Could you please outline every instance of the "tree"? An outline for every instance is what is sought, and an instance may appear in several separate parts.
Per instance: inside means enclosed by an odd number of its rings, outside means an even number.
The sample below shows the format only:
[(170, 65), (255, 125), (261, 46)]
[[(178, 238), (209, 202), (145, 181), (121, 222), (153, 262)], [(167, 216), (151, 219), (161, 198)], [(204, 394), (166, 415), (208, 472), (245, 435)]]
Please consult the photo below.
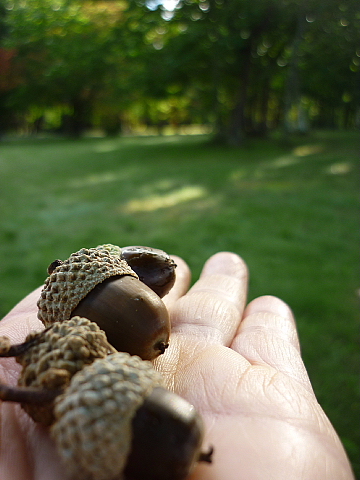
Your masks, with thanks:
[[(246, 134), (265, 134), (270, 122), (276, 126), (281, 122), (289, 129), (291, 116), (297, 115), (296, 123), (291, 128), (299, 129), (304, 100), (310, 106), (313, 114), (318, 108), (320, 117), (324, 117), (320, 110), (338, 110), (345, 106), (347, 125), (354, 124), (354, 120), (358, 95), (355, 91), (356, 77), (353, 73), (358, 68), (359, 62), (356, 52), (356, 34), (359, 15), (354, 0), (339, 5), (335, 0), (329, 0), (325, 4), (312, 0), (301, 2), (294, 0), (255, 0), (251, 2), (239, 0), (183, 0), (173, 12), (166, 12), (159, 2), (152, 2), (151, 7), (158, 12), (161, 38), (156, 40), (161, 46), (157, 58), (161, 58), (161, 65), (157, 64), (165, 84), (174, 85), (181, 94), (194, 97), (205, 122), (210, 120), (214, 124), (218, 137), (232, 144), (240, 144)], [(333, 114), (333, 122), (339, 123)]]
[(294, 117), (298, 123), (301, 106), (306, 105), (311, 118), (321, 125), (354, 125), (359, 98), (357, 79), (360, 61), (357, 40), (359, 13), (355, 0), (339, 3), (335, 0), (320, 3), (316, 0), (203, 0), (181, 0), (171, 13), (158, 0), (15, 0), (5, 3), (7, 9), (0, 9), (0, 27), (5, 24), (6, 32), (2, 42), (6, 51), (15, 53), (11, 61), (12, 87), (6, 94), (6, 103), (13, 110), (24, 114), (35, 106), (44, 108), (61, 105), (67, 113), (67, 129), (77, 136), (93, 121), (104, 125), (109, 132), (116, 132), (125, 116), (160, 127), (165, 123), (198, 122), (212, 124), (218, 139), (239, 146), (247, 135), (261, 135)]
[(312, 101), (318, 113), (316, 121), (319, 126), (337, 126), (350, 127), (355, 125), (356, 115), (359, 109), (360, 98), (359, 91), (360, 52), (358, 44), (358, 33), (360, 29), (360, 11), (358, 3), (353, 0), (349, 0), (340, 3), (334, 0), (328, 0), (324, 3), (313, 2), (307, 16), (307, 27), (301, 48), (301, 63), (303, 91)]
[(168, 23), (177, 26), (178, 35), (169, 38), (165, 47), (168, 53), (168, 65), (174, 57), (175, 73), (173, 81), (178, 82), (184, 90), (195, 89), (200, 93), (203, 109), (213, 121), (218, 137), (234, 145), (241, 143), (246, 133), (266, 131), (266, 119), (273, 77), (278, 69), (277, 60), (288, 43), (294, 22), (295, 9), (292, 7), (285, 11), (283, 2), (272, 0), (255, 0), (250, 3), (243, 0), (229, 0), (225, 3), (221, 0), (186, 0), (176, 11)]
[(35, 104), (48, 106), (62, 104), (69, 106), (71, 114), (68, 118), (68, 131), (74, 135), (79, 135), (90, 122), (95, 101), (101, 96), (109, 83), (109, 77), (119, 74), (124, 56), (121, 47), (121, 39), (115, 33), (126, 6), (123, 2), (86, 2), (63, 0), (32, 0), (27, 2), (15, 1), (8, 15), (8, 22), (10, 29), (8, 44), (17, 50), (16, 63), (21, 70), (23, 81), (12, 100), (15, 107), (24, 110)]
[(1, 0), (0, 5), (0, 136), (6, 128), (7, 119), (9, 114), (6, 107), (6, 103), (8, 92), (11, 87), (11, 82), (9, 77), (11, 58), (13, 56), (13, 52), (2, 48), (2, 42), (7, 33), (6, 18), (6, 9), (4, 4)]

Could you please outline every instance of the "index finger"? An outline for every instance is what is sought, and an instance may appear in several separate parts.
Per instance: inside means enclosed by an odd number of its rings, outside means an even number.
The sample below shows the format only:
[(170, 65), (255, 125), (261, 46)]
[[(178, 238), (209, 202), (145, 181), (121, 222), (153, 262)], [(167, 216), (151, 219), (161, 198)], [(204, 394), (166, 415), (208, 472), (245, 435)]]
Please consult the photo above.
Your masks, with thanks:
[(248, 276), (248, 271), (244, 262), (238, 255), (228, 252), (220, 252), (211, 257), (206, 263), (199, 279), (186, 295), (179, 299), (173, 306), (171, 313), (172, 332), (195, 336), (201, 339), (206, 339), (207, 343), (217, 343), (222, 345), (229, 346), (236, 332), (242, 316), (246, 300)]
[(178, 299), (186, 293), (189, 287), (191, 278), (191, 273), (189, 268), (185, 261), (181, 258), (177, 256), (170, 256), (174, 261), (176, 265), (175, 273), (176, 277), (175, 283), (168, 294), (163, 297), (163, 301), (168, 309), (170, 309)]

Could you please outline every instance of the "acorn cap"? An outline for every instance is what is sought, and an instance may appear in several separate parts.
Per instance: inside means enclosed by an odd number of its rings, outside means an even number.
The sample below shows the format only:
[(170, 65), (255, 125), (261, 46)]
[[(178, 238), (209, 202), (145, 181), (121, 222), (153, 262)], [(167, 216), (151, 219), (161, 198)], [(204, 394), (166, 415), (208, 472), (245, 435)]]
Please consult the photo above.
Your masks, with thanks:
[(59, 452), (71, 475), (78, 480), (106, 480), (118, 478), (124, 468), (131, 448), (132, 438), (132, 420), (136, 411), (153, 389), (162, 384), (162, 378), (159, 372), (155, 371), (149, 362), (123, 352), (119, 352), (96, 361), (76, 374), (67, 390), (55, 400), (55, 414), (56, 420), (51, 429), (52, 434)]
[[(55, 323), (49, 328), (41, 332), (28, 334), (25, 341), (31, 345), (25, 352), (15, 358), (23, 367), (18, 380), (18, 386), (35, 387), (48, 390), (67, 388), (73, 375), (85, 366), (90, 364), (96, 359), (106, 357), (110, 352), (114, 352), (114, 348), (108, 343), (104, 332), (99, 328), (97, 324), (81, 317), (73, 317), (72, 319), (61, 323)], [(53, 414), (53, 401), (40, 405), (22, 404), (23, 409), (36, 421), (46, 425), (50, 424), (54, 421)]]
[(130, 267), (125, 260), (121, 260), (118, 256), (111, 254), (108, 249), (89, 248), (89, 249), (84, 248), (72, 254), (69, 258), (54, 268), (46, 280), (40, 298), (37, 303), (38, 309), (38, 317), (46, 327), (57, 321), (61, 322), (70, 318), (72, 312), (82, 299), (98, 284), (110, 277), (128, 275), (138, 278), (137, 274)]
[(103, 244), (97, 246), (96, 249), (102, 251), (107, 251), (112, 255), (117, 256), (121, 258), (121, 254), (122, 250), (119, 246), (111, 244)]

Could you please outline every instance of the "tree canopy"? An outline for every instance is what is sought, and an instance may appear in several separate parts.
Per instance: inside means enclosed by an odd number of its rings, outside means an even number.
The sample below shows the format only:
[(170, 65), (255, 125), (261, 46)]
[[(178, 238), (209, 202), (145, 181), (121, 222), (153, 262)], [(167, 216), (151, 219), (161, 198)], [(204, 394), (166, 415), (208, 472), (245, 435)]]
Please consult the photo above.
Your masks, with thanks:
[(0, 0), (0, 101), (4, 129), (4, 111), (11, 126), (10, 120), (41, 116), (50, 109), (61, 111), (60, 127), (76, 135), (95, 123), (115, 133), (122, 123), (154, 125), (196, 123), (211, 124), (219, 139), (238, 145), (246, 135), (261, 134), (280, 125), (296, 130), (304, 129), (311, 121), (317, 125), (349, 127), (355, 125), (359, 102), (357, 83), (360, 61), (360, 50), (357, 45), (357, 35), (360, 19), (359, 9), (356, 0), (319, 2), (314, 0), (183, 0), (174, 3), (174, 10), (166, 10), (167, 3), (154, 0)]

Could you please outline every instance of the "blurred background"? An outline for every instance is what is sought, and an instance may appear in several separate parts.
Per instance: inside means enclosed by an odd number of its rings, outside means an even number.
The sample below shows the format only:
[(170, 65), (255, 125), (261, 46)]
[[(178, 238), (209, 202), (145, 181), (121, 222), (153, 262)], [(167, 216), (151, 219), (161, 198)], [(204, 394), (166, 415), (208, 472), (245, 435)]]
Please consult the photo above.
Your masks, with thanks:
[(358, 39), (360, 16), (358, 1), (352, 0), (170, 0), (158, 1), (0, 0), (0, 317), (6, 314), (22, 297), (45, 281), (47, 265), (57, 258), (64, 259), (78, 249), (104, 243), (153, 246), (181, 256), (190, 264), (195, 282), (207, 257), (220, 250), (234, 251), (244, 258), (250, 269), (249, 299), (264, 294), (278, 295), (290, 305), (296, 315), (304, 359), (319, 400), (342, 439), (356, 473), (360, 479), (359, 450), (359, 248), (359, 182), (358, 161), (360, 112), (359, 91), (360, 49)]

